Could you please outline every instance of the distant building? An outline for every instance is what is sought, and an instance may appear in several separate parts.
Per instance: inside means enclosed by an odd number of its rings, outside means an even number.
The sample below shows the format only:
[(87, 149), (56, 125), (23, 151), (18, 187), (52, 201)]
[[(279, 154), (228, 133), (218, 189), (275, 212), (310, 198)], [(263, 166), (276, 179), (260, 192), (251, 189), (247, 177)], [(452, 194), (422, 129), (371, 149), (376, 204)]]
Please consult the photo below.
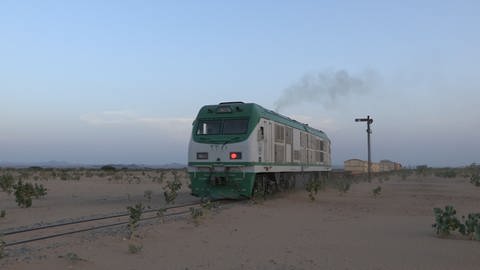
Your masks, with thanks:
[(353, 174), (360, 174), (367, 173), (368, 171), (368, 163), (369, 162), (358, 159), (352, 159), (344, 161), (344, 170), (347, 171), (351, 172)]
[(393, 162), (389, 160), (382, 160), (379, 162), (380, 172), (386, 172), (395, 170), (395, 162)]
[(394, 170), (401, 170), (402, 169), (402, 165), (399, 163), (395, 162), (394, 165)]
[[(368, 173), (368, 161), (366, 161), (358, 159), (352, 159), (344, 161), (344, 170), (347, 171), (351, 172), (353, 174), (359, 174)], [(382, 172), (386, 172), (395, 170), (399, 170), (403, 167), (400, 163), (389, 161), (391, 160), (382, 160), (378, 163), (371, 162), (371, 170), (373, 173)]]
[[(371, 166), (371, 172), (374, 173), (380, 172), (380, 164), (378, 163), (373, 163), (372, 161)], [(368, 166), (368, 162), (367, 161), (367, 166)], [(368, 171), (368, 167), (367, 168), (367, 173)]]

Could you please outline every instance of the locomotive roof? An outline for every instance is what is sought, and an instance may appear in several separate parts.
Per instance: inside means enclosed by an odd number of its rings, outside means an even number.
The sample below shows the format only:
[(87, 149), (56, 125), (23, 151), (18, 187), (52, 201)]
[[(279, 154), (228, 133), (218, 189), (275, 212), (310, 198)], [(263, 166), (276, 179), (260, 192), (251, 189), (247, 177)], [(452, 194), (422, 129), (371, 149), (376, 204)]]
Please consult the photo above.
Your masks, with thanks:
[[(268, 119), (280, 123), (315, 135), (323, 138), (328, 139), (327, 135), (322, 131), (311, 127), (307, 124), (300, 122), (278, 113), (267, 109), (259, 105), (254, 103), (232, 102), (226, 102), (215, 105), (209, 105), (202, 107), (198, 115), (198, 118), (215, 118), (219, 117), (223, 118), (240, 117), (248, 117), (255, 120), (255, 125), (262, 118)], [(224, 111), (225, 108), (228, 111)]]

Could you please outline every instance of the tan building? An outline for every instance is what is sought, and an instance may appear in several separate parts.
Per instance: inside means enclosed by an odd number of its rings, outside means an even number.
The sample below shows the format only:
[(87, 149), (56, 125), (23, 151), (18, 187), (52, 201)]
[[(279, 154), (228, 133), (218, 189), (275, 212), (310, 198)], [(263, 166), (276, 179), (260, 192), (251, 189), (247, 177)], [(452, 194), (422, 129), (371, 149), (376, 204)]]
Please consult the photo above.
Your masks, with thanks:
[(401, 170), (402, 169), (402, 165), (400, 163), (396, 163), (395, 161), (394, 166), (394, 170)]
[(379, 163), (379, 171), (382, 172), (386, 172), (395, 170), (395, 162), (393, 162), (389, 160), (381, 160)]
[[(378, 163), (373, 163), (372, 161), (371, 166), (371, 172), (374, 173), (380, 172), (380, 164)], [(367, 161), (367, 165), (368, 167), (368, 163)], [(367, 167), (367, 171), (368, 173), (368, 169)]]
[[(358, 159), (352, 159), (344, 161), (344, 170), (347, 171), (351, 172), (353, 174), (359, 174), (368, 173), (368, 161), (366, 161)], [(371, 162), (371, 169), (372, 173), (392, 171), (401, 169), (401, 164), (387, 160), (383, 160), (378, 163)]]
[(368, 162), (358, 159), (352, 159), (344, 161), (344, 170), (347, 171), (351, 172), (353, 174), (360, 174), (367, 173), (368, 171)]

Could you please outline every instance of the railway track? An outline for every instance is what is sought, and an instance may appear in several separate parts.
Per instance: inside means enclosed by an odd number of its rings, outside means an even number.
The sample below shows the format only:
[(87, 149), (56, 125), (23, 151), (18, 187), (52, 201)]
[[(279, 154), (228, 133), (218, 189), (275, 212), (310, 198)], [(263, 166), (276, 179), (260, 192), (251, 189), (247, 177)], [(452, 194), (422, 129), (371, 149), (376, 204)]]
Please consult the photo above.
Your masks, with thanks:
[[(38, 226), (23, 227), (0, 231), (0, 235), (5, 243), (2, 247), (10, 247), (39, 241), (54, 238), (90, 231), (97, 230), (129, 224), (129, 212), (124, 212), (85, 218), (77, 220), (65, 222), (56, 222)], [(201, 206), (201, 201), (182, 204), (156, 209), (147, 209), (142, 211), (140, 222), (162, 218), (170, 218), (175, 216), (179, 216), (190, 213), (190, 207)], [(228, 201), (215, 201), (215, 203), (225, 203)], [(161, 215), (158, 214), (160, 210)]]

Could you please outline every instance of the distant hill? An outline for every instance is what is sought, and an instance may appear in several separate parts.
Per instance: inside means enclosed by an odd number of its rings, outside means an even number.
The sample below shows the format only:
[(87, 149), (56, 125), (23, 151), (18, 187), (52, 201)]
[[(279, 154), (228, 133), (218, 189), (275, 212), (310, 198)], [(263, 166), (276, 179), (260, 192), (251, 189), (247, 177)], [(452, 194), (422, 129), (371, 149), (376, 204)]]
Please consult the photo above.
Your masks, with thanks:
[(91, 164), (71, 163), (63, 161), (58, 161), (36, 162), (24, 162), (26, 163), (16, 162), (0, 161), (0, 167), (5, 168), (27, 168), (31, 167), (54, 168), (100, 168), (105, 165), (110, 165), (116, 168), (140, 169), (144, 168), (159, 169), (175, 169), (184, 168), (188, 166), (186, 164), (176, 163), (159, 164), (155, 165), (149, 164), (116, 164), (112, 163), (106, 164)]

